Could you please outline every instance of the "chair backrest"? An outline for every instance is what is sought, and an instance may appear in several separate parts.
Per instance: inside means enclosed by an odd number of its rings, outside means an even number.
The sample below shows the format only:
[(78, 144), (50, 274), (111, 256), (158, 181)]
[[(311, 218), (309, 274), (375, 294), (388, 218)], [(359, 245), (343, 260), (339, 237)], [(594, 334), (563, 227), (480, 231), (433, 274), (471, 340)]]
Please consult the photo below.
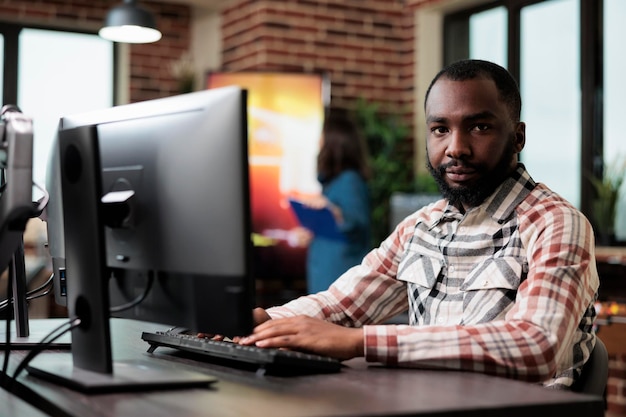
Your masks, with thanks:
[(581, 375), (571, 388), (573, 391), (595, 395), (604, 396), (608, 378), (608, 354), (604, 343), (596, 336), (596, 343), (589, 359), (583, 367)]

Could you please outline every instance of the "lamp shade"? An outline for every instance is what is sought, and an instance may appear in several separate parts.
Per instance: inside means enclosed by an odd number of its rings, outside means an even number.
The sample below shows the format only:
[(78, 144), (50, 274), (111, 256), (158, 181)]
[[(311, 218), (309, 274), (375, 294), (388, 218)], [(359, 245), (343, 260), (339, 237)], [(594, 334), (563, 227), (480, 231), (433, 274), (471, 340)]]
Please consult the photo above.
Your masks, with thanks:
[(156, 29), (156, 24), (154, 16), (148, 11), (138, 6), (134, 0), (124, 0), (124, 3), (112, 8), (108, 13), (105, 20), (104, 26), (100, 29), (99, 34), (102, 38), (116, 42), (131, 43), (148, 43), (157, 41), (162, 37), (161, 32)]

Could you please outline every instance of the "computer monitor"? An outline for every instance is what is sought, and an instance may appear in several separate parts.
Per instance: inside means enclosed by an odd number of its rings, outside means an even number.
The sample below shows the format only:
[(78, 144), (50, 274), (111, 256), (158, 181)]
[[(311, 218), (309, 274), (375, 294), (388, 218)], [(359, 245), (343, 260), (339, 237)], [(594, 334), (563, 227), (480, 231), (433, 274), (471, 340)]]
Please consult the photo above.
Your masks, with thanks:
[[(49, 171), (48, 241), (58, 277), (57, 288), (66, 287), (68, 316), (81, 318), (81, 325), (72, 331), (71, 361), (63, 355), (60, 364), (43, 357), (28, 368), (31, 374), (52, 379), (81, 390), (137, 389), (138, 385), (159, 383), (151, 375), (148, 381), (131, 371), (118, 378), (123, 370), (112, 359), (108, 316), (122, 304), (131, 306), (119, 315), (205, 332), (232, 335), (248, 334), (253, 327), (254, 285), (251, 270), (251, 237), (248, 169), (246, 91), (234, 86), (193, 93), (119, 106), (102, 111), (61, 118), (58, 131), (58, 141)], [(86, 381), (77, 380), (77, 374), (98, 373), (96, 386), (91, 384), (94, 378), (86, 377)], [(171, 368), (162, 382), (162, 386), (171, 386)], [(152, 361), (141, 366), (153, 367), (156, 363)]]

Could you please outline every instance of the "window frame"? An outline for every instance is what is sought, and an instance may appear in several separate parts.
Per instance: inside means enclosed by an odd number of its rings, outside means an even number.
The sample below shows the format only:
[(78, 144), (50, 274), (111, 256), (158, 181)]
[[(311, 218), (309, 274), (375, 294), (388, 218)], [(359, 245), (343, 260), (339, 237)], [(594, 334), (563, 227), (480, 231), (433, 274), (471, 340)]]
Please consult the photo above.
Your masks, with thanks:
[[(92, 31), (77, 29), (70, 29), (51, 26), (32, 24), (18, 24), (0, 20), (0, 35), (4, 35), (4, 55), (3, 60), (4, 72), (2, 81), (3, 85), (2, 103), (18, 103), (18, 87), (19, 45), (19, 37), (22, 30), (27, 29), (37, 29), (69, 33), (97, 35), (97, 31)], [(120, 54), (118, 43), (113, 43), (113, 88), (112, 97), (113, 103), (117, 103), (118, 99), (119, 71), (118, 58)]]

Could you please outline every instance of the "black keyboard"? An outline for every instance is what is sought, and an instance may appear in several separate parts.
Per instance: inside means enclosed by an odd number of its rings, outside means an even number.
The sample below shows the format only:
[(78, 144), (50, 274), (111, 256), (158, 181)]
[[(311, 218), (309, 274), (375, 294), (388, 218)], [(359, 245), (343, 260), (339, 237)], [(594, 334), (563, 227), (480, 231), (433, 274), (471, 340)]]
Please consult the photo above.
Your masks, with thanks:
[(151, 345), (147, 351), (151, 353), (160, 346), (172, 348), (196, 354), (210, 362), (215, 362), (226, 365), (252, 369), (263, 373), (279, 375), (297, 375), (340, 372), (342, 362), (333, 358), (289, 350), (270, 348), (262, 348), (254, 346), (246, 346), (227, 341), (217, 341), (183, 333), (160, 332), (142, 332), (142, 339)]

